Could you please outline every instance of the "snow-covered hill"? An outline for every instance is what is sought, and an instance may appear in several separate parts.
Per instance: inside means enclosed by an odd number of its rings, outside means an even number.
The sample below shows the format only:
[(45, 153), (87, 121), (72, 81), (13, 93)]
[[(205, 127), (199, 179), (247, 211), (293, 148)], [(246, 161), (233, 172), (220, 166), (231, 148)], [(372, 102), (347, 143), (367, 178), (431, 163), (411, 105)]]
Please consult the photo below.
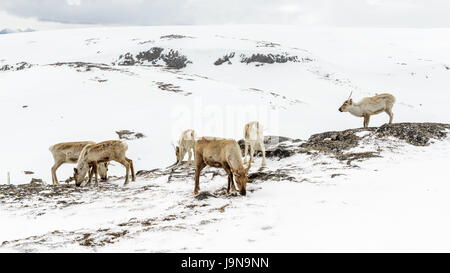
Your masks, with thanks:
[[(243, 26), (126, 27), (44, 31), (0, 36), (0, 114), (2, 125), (0, 168), (0, 184), (5, 184), (9, 172), (12, 185), (27, 183), (36, 178), (50, 184), (53, 160), (47, 147), (61, 141), (118, 139), (118, 131), (129, 130), (145, 137), (128, 139), (129, 158), (134, 160), (136, 170), (164, 170), (176, 160), (171, 142), (175, 142), (183, 129), (192, 128), (201, 135), (242, 138), (244, 123), (257, 119), (265, 126), (265, 134), (307, 140), (312, 134), (361, 127), (362, 120), (337, 110), (352, 90), (354, 99), (385, 92), (395, 94), (394, 122), (450, 122), (448, 106), (450, 82), (450, 29), (386, 29), (302, 28), (287, 26)], [(136, 183), (124, 188), (120, 179), (98, 189), (73, 190), (73, 185), (54, 190), (39, 184), (36, 196), (19, 202), (5, 192), (1, 207), (9, 213), (2, 214), (3, 231), (0, 241), (7, 241), (4, 246), (20, 250), (87, 250), (83, 246), (74, 249), (71, 238), (103, 228), (113, 230), (113, 235), (100, 234), (91, 241), (100, 250), (188, 251), (207, 250), (299, 250), (409, 248), (406, 238), (396, 241), (391, 236), (383, 242), (362, 240), (366, 233), (386, 225), (394, 218), (393, 211), (407, 213), (409, 218), (394, 228), (407, 227), (417, 219), (409, 214), (418, 209), (418, 205), (391, 210), (398, 200), (412, 206), (415, 197), (433, 201), (426, 206), (432, 211), (448, 189), (444, 183), (449, 177), (435, 165), (420, 163), (427, 160), (449, 163), (449, 140), (445, 138), (427, 147), (415, 147), (395, 139), (392, 149), (380, 158), (371, 158), (358, 170), (346, 171), (346, 164), (336, 163), (334, 157), (301, 153), (279, 161), (271, 157), (266, 171), (269, 182), (251, 184), (254, 191), (244, 198), (208, 198), (207, 205), (192, 197), (192, 175), (180, 171), (181, 181), (167, 183), (167, 175), (147, 176), (144, 171)], [(223, 177), (211, 174), (202, 178), (210, 193), (223, 187)], [(58, 177), (63, 181), (72, 174), (73, 164), (60, 166)], [(419, 244), (419, 248), (448, 249), (447, 241)], [(370, 126), (380, 126), (388, 120), (387, 114), (372, 116)], [(444, 227), (448, 224), (437, 215), (427, 216), (422, 212), (421, 216)], [(124, 168), (116, 164), (109, 169), (112, 176), (124, 176)], [(366, 151), (380, 145), (375, 138), (359, 149)], [(377, 190), (389, 201), (381, 207), (374, 194)], [(41, 247), (32, 242), (33, 238), (47, 238)], [(120, 223), (127, 228), (128, 240), (122, 238)], [(293, 183), (280, 178), (295, 177), (295, 181), (312, 183)], [(163, 220), (179, 214), (184, 215), (180, 220)], [(141, 222), (154, 219), (148, 230)], [(322, 163), (331, 162), (332, 169), (322, 169)], [(289, 240), (300, 231), (303, 235), (296, 241)], [(424, 175), (431, 172), (433, 178), (428, 184)], [(402, 199), (402, 190), (411, 191), (411, 195)], [(256, 165), (252, 167), (252, 173), (263, 173)], [(60, 246), (48, 241), (65, 241)], [(280, 169), (291, 170), (286, 174), (279, 174)], [(235, 230), (240, 228), (247, 230), (240, 235)], [(106, 239), (115, 243), (95, 243)], [(344, 212), (341, 219), (333, 212)], [(297, 207), (301, 213), (292, 218)], [(135, 242), (145, 237), (141, 246)], [(37, 224), (30, 228), (29, 221)]]

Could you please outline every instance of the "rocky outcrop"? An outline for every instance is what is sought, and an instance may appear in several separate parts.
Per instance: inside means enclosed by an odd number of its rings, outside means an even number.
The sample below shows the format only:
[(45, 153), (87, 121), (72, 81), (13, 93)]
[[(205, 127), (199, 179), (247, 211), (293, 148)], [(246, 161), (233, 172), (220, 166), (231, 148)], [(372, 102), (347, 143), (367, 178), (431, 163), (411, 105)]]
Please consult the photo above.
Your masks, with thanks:
[(128, 52), (127, 54), (120, 55), (117, 61), (113, 62), (113, 65), (125, 66), (142, 65), (153, 65), (155, 66), (162, 65), (161, 62), (165, 64), (166, 68), (176, 69), (180, 69), (186, 67), (188, 63), (192, 63), (187, 57), (176, 50), (170, 49), (167, 53), (163, 53), (165, 49), (158, 47), (153, 47), (148, 50), (137, 53), (139, 54), (134, 55)]

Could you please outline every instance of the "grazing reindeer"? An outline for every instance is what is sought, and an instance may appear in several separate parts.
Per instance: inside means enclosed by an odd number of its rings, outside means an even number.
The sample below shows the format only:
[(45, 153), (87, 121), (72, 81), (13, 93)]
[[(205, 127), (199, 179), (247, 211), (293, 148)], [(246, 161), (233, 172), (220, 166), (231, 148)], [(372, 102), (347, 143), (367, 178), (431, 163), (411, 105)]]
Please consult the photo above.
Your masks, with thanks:
[(194, 195), (197, 195), (199, 190), (199, 179), (201, 170), (207, 165), (224, 169), (228, 175), (228, 180), (227, 195), (237, 192), (233, 180), (233, 173), (235, 178), (241, 195), (246, 195), (246, 185), (248, 178), (248, 174), (251, 164), (249, 163), (248, 167), (244, 168), (243, 166), (240, 147), (236, 141), (232, 139), (210, 138), (204, 137), (196, 141), (195, 150), (195, 162), (196, 166), (195, 175), (195, 180)]
[(391, 124), (393, 119), (392, 107), (395, 102), (395, 98), (393, 95), (385, 93), (386, 94), (381, 94), (371, 97), (364, 97), (361, 101), (357, 103), (353, 103), (351, 97), (352, 92), (349, 97), (338, 110), (341, 112), (349, 112), (353, 115), (359, 117), (364, 117), (363, 125), (365, 129), (368, 126), (371, 115), (377, 114), (384, 111), (389, 115), (389, 124)]
[[(135, 176), (133, 163), (131, 159), (127, 158), (125, 154), (128, 148), (126, 143), (119, 140), (110, 140), (94, 144), (89, 144), (84, 147), (77, 162), (77, 166), (74, 170), (74, 175), (76, 186), (80, 186), (82, 183), (89, 167), (91, 164), (93, 167), (93, 172), (88, 175), (95, 174), (95, 183), (98, 185), (97, 177), (98, 165), (105, 162), (115, 161), (126, 167), (125, 185), (129, 184), (129, 173), (131, 168), (132, 181), (135, 181)], [(89, 180), (91, 180), (90, 176)]]
[(186, 153), (188, 153), (188, 159), (187, 166), (191, 165), (191, 161), (192, 153), (194, 152), (195, 140), (195, 131), (191, 129), (190, 129), (183, 131), (180, 138), (178, 142), (178, 146), (174, 146), (177, 159), (177, 164), (181, 164), (181, 163), (184, 158)]
[[(92, 141), (85, 141), (81, 142), (68, 142), (60, 143), (50, 146), (49, 149), (53, 156), (54, 160), (54, 164), (51, 169), (52, 177), (52, 185), (59, 185), (59, 183), (56, 175), (56, 171), (62, 164), (67, 163), (77, 163), (80, 154), (82, 150), (86, 145), (96, 143)], [(100, 164), (98, 169), (102, 180), (107, 180), (107, 163)]]
[(266, 166), (265, 155), (264, 139), (263, 132), (263, 128), (261, 124), (257, 121), (253, 121), (246, 124), (244, 130), (244, 140), (245, 144), (244, 157), (244, 164), (248, 163), (247, 162), (247, 156), (249, 146), (250, 148), (250, 162), (254, 163), (253, 157), (255, 149), (258, 145), (258, 147), (262, 152), (263, 157), (261, 166)]

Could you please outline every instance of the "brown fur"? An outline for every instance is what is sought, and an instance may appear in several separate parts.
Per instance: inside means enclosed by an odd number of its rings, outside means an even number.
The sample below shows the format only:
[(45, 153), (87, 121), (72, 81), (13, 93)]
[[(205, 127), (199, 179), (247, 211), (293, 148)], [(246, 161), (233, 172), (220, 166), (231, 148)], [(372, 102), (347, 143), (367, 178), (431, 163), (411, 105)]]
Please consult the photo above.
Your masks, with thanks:
[(248, 172), (251, 165), (250, 163), (246, 169), (243, 166), (240, 147), (236, 141), (232, 139), (213, 138), (209, 137), (204, 137), (196, 141), (194, 152), (196, 169), (195, 172), (195, 180), (194, 195), (197, 195), (199, 191), (199, 179), (201, 170), (207, 165), (218, 168), (223, 168), (226, 172), (228, 176), (228, 180), (227, 195), (236, 192), (236, 190), (233, 179), (233, 174), (235, 178), (241, 195), (246, 195), (246, 185), (248, 178)]
[(135, 181), (135, 177), (134, 168), (132, 160), (126, 157), (126, 152), (128, 148), (127, 144), (125, 142), (118, 140), (110, 140), (94, 144), (90, 144), (85, 146), (82, 151), (78, 160), (76, 169), (74, 167), (74, 176), (77, 186), (80, 186), (84, 179), (86, 175), (88, 166), (91, 165), (94, 167), (94, 170), (96, 185), (98, 185), (97, 176), (98, 164), (104, 162), (115, 161), (121, 164), (126, 168), (125, 185), (129, 183), (129, 173), (131, 168), (132, 181)]
[[(52, 177), (52, 185), (59, 185), (59, 183), (56, 175), (56, 171), (62, 164), (67, 163), (77, 163), (80, 154), (82, 150), (85, 146), (91, 144), (96, 143), (92, 141), (81, 141), (79, 142), (65, 142), (52, 145), (49, 149), (53, 156), (54, 160), (54, 164), (51, 169)], [(107, 163), (103, 163), (99, 166), (99, 170), (101, 179), (106, 180), (107, 178)]]
[(368, 97), (364, 98), (359, 102), (355, 103), (350, 99), (346, 100), (343, 104), (338, 110), (341, 112), (349, 112), (355, 116), (364, 118), (363, 126), (366, 128), (368, 125), (370, 120), (370, 116), (380, 113), (384, 111), (389, 115), (389, 124), (391, 124), (393, 120), (393, 115), (392, 108), (395, 102), (395, 98), (393, 95), (385, 93), (386, 94), (380, 94), (372, 97)]

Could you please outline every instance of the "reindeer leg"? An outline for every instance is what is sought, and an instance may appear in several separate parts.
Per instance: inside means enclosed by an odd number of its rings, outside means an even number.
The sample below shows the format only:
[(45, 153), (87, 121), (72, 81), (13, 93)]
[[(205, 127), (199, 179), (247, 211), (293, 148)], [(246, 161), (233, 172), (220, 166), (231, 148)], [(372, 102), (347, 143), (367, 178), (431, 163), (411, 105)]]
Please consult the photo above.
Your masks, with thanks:
[(136, 179), (134, 168), (134, 165), (132, 160), (128, 158), (125, 158), (128, 162), (130, 166), (131, 170), (132, 179), (133, 183)]
[(93, 169), (95, 176), (95, 186), (98, 187), (98, 166), (96, 162), (93, 167)]
[(91, 180), (94, 173), (94, 166), (92, 165), (93, 166), (89, 166), (88, 176), (88, 180), (87, 185), (91, 185)]
[(191, 164), (192, 152), (190, 148), (188, 151), (188, 159), (187, 166), (190, 166)]
[(254, 159), (253, 158), (255, 150), (254, 149), (254, 145), (252, 142), (250, 145), (250, 162), (253, 163), (254, 163)]
[(390, 117), (389, 120), (389, 124), (392, 124), (393, 118), (393, 114), (391, 109), (386, 109), (385, 111), (389, 116)]
[(364, 117), (363, 127), (366, 128), (367, 128), (369, 121), (370, 116), (366, 114), (365, 113), (363, 117)]
[(236, 190), (233, 179), (233, 175), (230, 166), (226, 165), (224, 165), (224, 169), (226, 172), (228, 176), (228, 183), (227, 192), (227, 196), (231, 195), (236, 194), (237, 191)]
[(261, 166), (264, 167), (266, 166), (265, 150), (264, 142), (262, 139), (260, 142), (260, 146), (262, 153), (262, 155), (263, 157)]
[(196, 155), (196, 159), (199, 158), (199, 160), (202, 160), (200, 163), (197, 159), (196, 162), (196, 167), (194, 179), (195, 180), (194, 191), (194, 195), (198, 195), (199, 189), (200, 191), (199, 183), (199, 179), (201, 170), (207, 165), (203, 162), (203, 160), (200, 155)]
[(56, 172), (56, 170), (64, 163), (62, 162), (55, 162), (55, 163), (51, 169), (52, 175), (52, 184), (55, 185), (59, 185), (59, 183), (57, 179)]
[(129, 177), (130, 167), (128, 161), (124, 159), (125, 160), (117, 160), (115, 161), (123, 165), (126, 169), (126, 174), (125, 179), (124, 186), (128, 184), (129, 182)]
[(248, 142), (246, 141), (244, 141), (245, 145), (244, 154), (244, 164), (248, 163), (247, 162), (248, 147)]

